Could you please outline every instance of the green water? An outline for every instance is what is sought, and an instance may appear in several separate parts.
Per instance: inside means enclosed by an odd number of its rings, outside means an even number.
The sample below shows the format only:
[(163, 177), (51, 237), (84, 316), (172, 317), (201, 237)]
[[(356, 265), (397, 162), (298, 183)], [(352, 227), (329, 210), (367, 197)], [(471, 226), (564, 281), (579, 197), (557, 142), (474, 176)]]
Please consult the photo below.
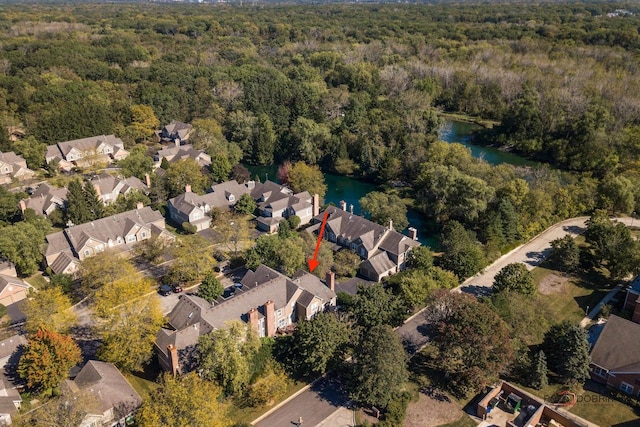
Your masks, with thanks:
[[(458, 142), (470, 148), (474, 157), (482, 158), (491, 164), (507, 163), (520, 166), (528, 166), (536, 163), (513, 154), (488, 147), (481, 147), (469, 143), (472, 132), (478, 129), (477, 125), (458, 121), (446, 121), (440, 131), (440, 139), (447, 142)], [(377, 185), (360, 180), (351, 177), (325, 173), (325, 181), (327, 185), (327, 192), (324, 199), (325, 203), (332, 203), (338, 206), (342, 200), (346, 201), (348, 206), (353, 205), (354, 214), (362, 214), (358, 201), (367, 194), (378, 189)], [(413, 209), (408, 209), (407, 215), (410, 227), (415, 227), (418, 231), (418, 240), (424, 245), (436, 248), (437, 237), (435, 224), (426, 220), (422, 214)], [(259, 166), (246, 165), (253, 177), (257, 177), (263, 182), (268, 179), (276, 182), (277, 165)]]

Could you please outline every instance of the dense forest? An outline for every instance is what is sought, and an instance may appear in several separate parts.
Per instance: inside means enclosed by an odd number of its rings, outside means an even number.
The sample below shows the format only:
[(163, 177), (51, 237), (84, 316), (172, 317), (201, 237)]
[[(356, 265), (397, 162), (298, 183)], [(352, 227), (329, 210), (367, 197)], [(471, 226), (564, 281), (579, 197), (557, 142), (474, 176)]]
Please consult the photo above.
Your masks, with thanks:
[[(24, 156), (32, 169), (43, 167), (45, 146), (55, 142), (113, 132), (131, 147), (150, 140), (158, 126), (175, 119), (196, 125), (195, 145), (214, 155), (216, 180), (223, 180), (238, 161), (263, 165), (299, 160), (326, 170), (395, 186), (392, 191), (442, 225), (454, 221), (477, 233), (490, 258), (521, 239), (533, 235), (556, 220), (602, 208), (612, 213), (640, 211), (640, 106), (638, 5), (590, 2), (545, 4), (393, 5), (262, 6), (146, 4), (5, 5), (0, 8), (0, 122), (11, 134), (0, 133), (0, 151), (12, 150)], [(475, 135), (478, 141), (551, 163), (552, 167), (527, 168), (493, 167), (472, 157), (464, 147), (436, 142), (441, 110), (479, 117), (498, 124)], [(456, 230), (456, 223), (444, 230)]]

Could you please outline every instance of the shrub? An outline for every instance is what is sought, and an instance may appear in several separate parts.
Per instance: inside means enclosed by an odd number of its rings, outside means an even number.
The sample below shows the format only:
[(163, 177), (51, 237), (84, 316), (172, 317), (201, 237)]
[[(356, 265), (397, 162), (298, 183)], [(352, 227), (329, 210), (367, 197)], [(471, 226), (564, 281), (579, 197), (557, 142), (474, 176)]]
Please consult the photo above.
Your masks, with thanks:
[(197, 228), (193, 225), (188, 222), (183, 222), (182, 225), (183, 230), (189, 234), (194, 234), (197, 232)]

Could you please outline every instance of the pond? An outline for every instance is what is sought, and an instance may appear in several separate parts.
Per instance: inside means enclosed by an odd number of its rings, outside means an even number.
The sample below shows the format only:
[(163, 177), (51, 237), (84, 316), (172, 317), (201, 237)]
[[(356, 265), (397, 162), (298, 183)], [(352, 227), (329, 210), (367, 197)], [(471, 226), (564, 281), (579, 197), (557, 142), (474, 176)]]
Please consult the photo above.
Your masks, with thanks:
[[(482, 147), (474, 145), (469, 142), (473, 131), (478, 129), (477, 125), (465, 122), (446, 120), (440, 131), (440, 139), (449, 143), (458, 142), (470, 148), (474, 157), (482, 158), (491, 164), (507, 163), (520, 166), (532, 165), (536, 163), (513, 154), (488, 147)], [(377, 185), (351, 177), (324, 173), (327, 189), (324, 201), (339, 206), (341, 200), (347, 201), (347, 206), (353, 205), (355, 214), (362, 214), (358, 201), (368, 193), (380, 189)], [(421, 213), (413, 209), (408, 209), (407, 215), (410, 227), (415, 227), (418, 231), (418, 240), (423, 244), (435, 249), (437, 242), (436, 228), (434, 223), (427, 221)], [(267, 178), (275, 182), (278, 165), (259, 166), (245, 165), (251, 173), (252, 177), (257, 176), (263, 183)]]

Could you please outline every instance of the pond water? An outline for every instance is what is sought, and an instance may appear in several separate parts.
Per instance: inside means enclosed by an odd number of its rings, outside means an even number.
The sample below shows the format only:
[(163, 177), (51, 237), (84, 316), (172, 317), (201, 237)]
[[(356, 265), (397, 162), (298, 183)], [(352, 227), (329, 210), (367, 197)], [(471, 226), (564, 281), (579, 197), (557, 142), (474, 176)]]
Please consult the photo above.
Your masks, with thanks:
[[(482, 158), (491, 164), (509, 163), (520, 166), (537, 164), (511, 153), (501, 151), (494, 148), (477, 146), (470, 143), (471, 135), (473, 131), (478, 129), (478, 126), (470, 123), (458, 121), (446, 121), (440, 130), (440, 139), (449, 143), (458, 142), (470, 148), (474, 157)], [(324, 199), (325, 203), (332, 203), (338, 206), (341, 200), (347, 201), (347, 206), (354, 205), (354, 213), (358, 214), (362, 213), (358, 200), (370, 192), (378, 190), (377, 185), (351, 177), (325, 173), (325, 181), (327, 185), (327, 192)], [(437, 242), (437, 237), (435, 224), (426, 220), (421, 213), (413, 209), (408, 209), (407, 215), (410, 227), (415, 227), (418, 231), (418, 240), (424, 245), (436, 248)], [(245, 165), (251, 173), (252, 177), (257, 177), (264, 182), (267, 178), (275, 182), (278, 165), (259, 166)]]

